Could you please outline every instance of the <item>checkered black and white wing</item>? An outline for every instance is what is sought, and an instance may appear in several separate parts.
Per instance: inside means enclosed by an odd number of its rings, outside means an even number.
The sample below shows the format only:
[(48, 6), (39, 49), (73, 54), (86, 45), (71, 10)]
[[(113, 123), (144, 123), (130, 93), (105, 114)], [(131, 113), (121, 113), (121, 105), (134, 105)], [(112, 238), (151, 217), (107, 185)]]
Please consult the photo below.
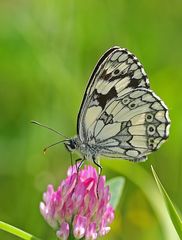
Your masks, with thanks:
[(135, 56), (126, 49), (118, 47), (113, 47), (106, 52), (101, 58), (97, 64), (91, 76), (83, 99), (77, 121), (77, 132), (79, 137), (82, 142), (86, 142), (91, 141), (93, 137), (93, 133), (89, 131), (90, 125), (94, 125), (100, 115), (104, 110), (106, 106), (109, 102), (122, 97), (122, 96), (131, 91), (138, 88), (149, 88), (149, 81), (145, 72), (141, 64)]
[(151, 90), (143, 88), (139, 88), (131, 91), (109, 103), (105, 108), (97, 119), (96, 122), (90, 125), (88, 134), (93, 136), (92, 140), (99, 149), (100, 154), (109, 157), (114, 157), (132, 160), (133, 161), (138, 161), (145, 160), (147, 155), (158, 149), (167, 138), (169, 134), (169, 130), (170, 122), (167, 108), (161, 99)]

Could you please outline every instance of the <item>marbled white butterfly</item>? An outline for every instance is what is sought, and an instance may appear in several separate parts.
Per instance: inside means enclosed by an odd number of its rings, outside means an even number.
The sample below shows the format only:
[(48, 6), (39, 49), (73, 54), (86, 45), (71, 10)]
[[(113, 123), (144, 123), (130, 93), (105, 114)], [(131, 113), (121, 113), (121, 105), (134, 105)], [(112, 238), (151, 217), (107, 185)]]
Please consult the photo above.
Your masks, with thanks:
[(101, 58), (97, 64), (91, 76), (86, 89), (77, 119), (77, 136), (72, 138), (68, 138), (63, 141), (67, 149), (71, 152), (77, 152), (81, 155), (79, 168), (85, 159), (91, 160), (101, 169), (99, 162), (99, 157), (102, 156), (110, 158), (118, 158), (130, 160), (136, 162), (147, 160), (147, 155), (158, 149), (161, 145), (168, 138), (170, 123), (168, 109), (164, 103), (150, 88), (147, 76), (141, 64), (135, 56), (126, 49), (118, 47), (113, 47), (106, 52)]

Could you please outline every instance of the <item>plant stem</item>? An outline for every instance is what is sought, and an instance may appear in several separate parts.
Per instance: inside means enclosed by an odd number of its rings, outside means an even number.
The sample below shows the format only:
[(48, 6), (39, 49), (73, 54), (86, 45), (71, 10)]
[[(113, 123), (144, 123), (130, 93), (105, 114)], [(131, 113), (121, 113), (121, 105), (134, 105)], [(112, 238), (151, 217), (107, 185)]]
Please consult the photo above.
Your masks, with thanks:
[(75, 238), (71, 230), (69, 236), (68, 240), (75, 240)]
[(11, 225), (4, 222), (0, 221), (0, 229), (12, 234), (17, 236), (25, 240), (40, 240), (40, 239), (26, 232)]

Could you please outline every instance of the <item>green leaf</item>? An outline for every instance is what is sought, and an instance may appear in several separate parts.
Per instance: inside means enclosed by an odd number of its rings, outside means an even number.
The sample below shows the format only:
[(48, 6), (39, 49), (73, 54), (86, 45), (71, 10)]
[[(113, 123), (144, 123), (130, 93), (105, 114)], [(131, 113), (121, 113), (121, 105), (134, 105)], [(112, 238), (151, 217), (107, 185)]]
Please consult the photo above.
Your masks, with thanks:
[(182, 221), (170, 198), (162, 184), (159, 179), (159, 178), (156, 173), (153, 167), (151, 165), (152, 172), (154, 176), (156, 182), (159, 189), (162, 194), (163, 197), (168, 211), (171, 219), (176, 230), (181, 240), (182, 238)]
[(126, 180), (122, 177), (116, 177), (114, 178), (113, 178), (108, 181), (107, 182), (107, 186), (108, 184), (110, 189), (111, 195), (111, 204), (114, 209), (116, 209), (116, 208), (118, 204), (122, 194), (125, 181)]
[(41, 240), (36, 237), (26, 232), (11, 225), (4, 222), (0, 221), (0, 229), (10, 233), (11, 234), (12, 234), (21, 238), (25, 240)]

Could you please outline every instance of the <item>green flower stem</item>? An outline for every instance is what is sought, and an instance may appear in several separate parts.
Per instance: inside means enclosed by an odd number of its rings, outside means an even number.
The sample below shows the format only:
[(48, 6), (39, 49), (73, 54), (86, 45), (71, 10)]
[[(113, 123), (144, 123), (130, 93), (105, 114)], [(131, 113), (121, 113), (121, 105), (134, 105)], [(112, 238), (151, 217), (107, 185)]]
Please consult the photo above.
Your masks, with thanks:
[(74, 236), (72, 235), (74, 234), (69, 234), (69, 236), (68, 240), (75, 240)]
[(25, 240), (40, 240), (40, 239), (26, 232), (11, 225), (4, 222), (0, 221), (0, 229), (12, 234), (21, 238)]

